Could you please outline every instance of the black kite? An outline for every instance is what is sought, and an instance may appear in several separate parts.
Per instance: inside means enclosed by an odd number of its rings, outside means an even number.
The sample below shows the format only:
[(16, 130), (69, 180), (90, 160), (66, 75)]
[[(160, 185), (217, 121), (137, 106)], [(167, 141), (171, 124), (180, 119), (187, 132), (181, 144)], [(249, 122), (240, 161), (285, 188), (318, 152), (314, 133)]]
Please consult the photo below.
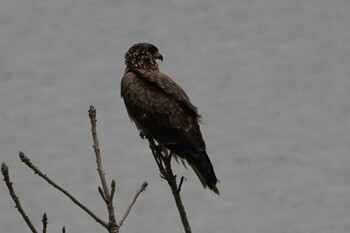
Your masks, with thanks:
[(124, 100), (129, 117), (134, 121), (141, 133), (156, 140), (160, 145), (164, 146), (172, 152), (188, 162), (194, 170), (204, 187), (207, 187), (219, 195), (216, 185), (218, 181), (214, 172), (213, 167), (206, 152), (206, 147), (200, 129), (199, 124), (201, 117), (198, 112), (196, 107), (192, 104), (183, 89), (167, 76), (160, 72), (156, 59), (164, 60), (162, 56), (154, 45), (147, 43), (140, 43), (132, 46), (125, 55), (125, 59), (126, 69), (121, 82), (121, 94)]

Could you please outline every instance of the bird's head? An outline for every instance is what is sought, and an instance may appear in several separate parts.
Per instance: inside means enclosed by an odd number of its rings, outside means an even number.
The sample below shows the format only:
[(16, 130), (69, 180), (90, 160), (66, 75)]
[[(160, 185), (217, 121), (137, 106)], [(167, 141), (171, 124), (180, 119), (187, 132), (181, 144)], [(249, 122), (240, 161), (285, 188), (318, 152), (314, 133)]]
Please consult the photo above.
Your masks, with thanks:
[(158, 65), (156, 61), (156, 59), (163, 61), (163, 56), (159, 53), (158, 48), (153, 45), (149, 43), (139, 43), (132, 46), (125, 55), (125, 63), (127, 67), (131, 68), (135, 68), (147, 70), (151, 71), (158, 70)]

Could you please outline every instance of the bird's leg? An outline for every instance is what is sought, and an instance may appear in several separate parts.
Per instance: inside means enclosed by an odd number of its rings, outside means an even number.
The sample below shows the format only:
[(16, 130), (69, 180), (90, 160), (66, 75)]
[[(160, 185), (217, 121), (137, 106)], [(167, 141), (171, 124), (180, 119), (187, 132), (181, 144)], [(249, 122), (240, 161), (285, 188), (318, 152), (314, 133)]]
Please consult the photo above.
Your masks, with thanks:
[(172, 152), (167, 149), (164, 145), (160, 144), (156, 145), (154, 139), (145, 135), (149, 141), (149, 144), (152, 151), (152, 153), (161, 172), (160, 177), (168, 181), (169, 182), (177, 184), (176, 183), (176, 178), (177, 176), (172, 174), (171, 167), (171, 159), (173, 155)]
[(162, 149), (161, 145), (156, 145), (154, 140), (152, 139), (154, 138), (148, 137), (146, 136), (149, 142), (149, 145), (152, 151), (152, 153), (157, 164), (160, 170), (161, 174), (160, 177), (166, 179), (164, 175), (162, 174), (165, 174), (164, 161), (164, 157), (162, 153)]
[(177, 176), (172, 174), (171, 167), (171, 159), (173, 155), (171, 151), (167, 149), (164, 145), (160, 145), (161, 149), (161, 158), (160, 158), (164, 165), (164, 169), (165, 173), (163, 174), (162, 178), (166, 179), (169, 183), (169, 180), (171, 183), (171, 180), (176, 183), (176, 178)]
[(142, 131), (140, 132), (140, 136), (142, 139), (147, 138), (149, 142), (150, 146), (150, 148), (156, 152), (157, 153), (162, 153), (162, 146), (160, 145), (156, 145), (156, 144), (153, 138), (150, 136), (146, 134)]

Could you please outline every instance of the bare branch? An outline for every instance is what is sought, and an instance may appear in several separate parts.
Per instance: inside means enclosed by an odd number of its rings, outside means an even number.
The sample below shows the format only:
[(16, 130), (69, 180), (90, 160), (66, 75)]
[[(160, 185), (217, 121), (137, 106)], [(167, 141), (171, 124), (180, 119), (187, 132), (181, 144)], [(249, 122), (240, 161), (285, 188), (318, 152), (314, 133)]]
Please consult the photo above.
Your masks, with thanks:
[[(108, 212), (109, 220), (107, 227), (107, 228), (110, 233), (119, 231), (119, 227), (116, 222), (113, 203), (113, 197), (111, 197), (111, 193), (109, 191), (106, 180), (105, 175), (102, 164), (102, 162), (99, 145), (96, 126), (97, 121), (96, 114), (96, 109), (91, 105), (88, 111), (91, 124), (91, 130), (93, 141), (93, 146), (95, 154), (97, 166), (97, 170), (100, 177), (101, 182), (102, 186), (102, 190), (99, 186), (99, 191), (103, 199), (105, 200), (107, 207)], [(112, 191), (113, 195), (114, 195), (115, 190)], [(114, 187), (115, 189), (115, 184)]]
[[(98, 186), (98, 190), (107, 207), (108, 213), (108, 223), (98, 217), (89, 209), (68, 192), (53, 181), (45, 174), (41, 172), (39, 168), (33, 164), (30, 160), (24, 153), (20, 151), (19, 156), (22, 162), (25, 164), (37, 174), (55, 188), (64, 194), (88, 214), (97, 222), (107, 229), (109, 233), (118, 233), (121, 226), (130, 212), (131, 208), (132, 208), (141, 192), (143, 192), (148, 184), (145, 181), (135, 195), (134, 198), (118, 224), (116, 222), (114, 210), (113, 201), (116, 191), (116, 183), (113, 179), (110, 185), (111, 192), (109, 192), (109, 188), (106, 181), (105, 174), (103, 169), (96, 127), (96, 109), (92, 106), (90, 106), (89, 115), (91, 122), (91, 129), (93, 141), (93, 146), (96, 158), (97, 170), (103, 187)], [(37, 233), (36, 230), (21, 206), (20, 202), (13, 189), (8, 170), (8, 168), (4, 162), (1, 167), (1, 171), (3, 175), (10, 194), (16, 205), (16, 207), (33, 233)], [(47, 214), (44, 212), (42, 219), (43, 233), (47, 232), (48, 221)], [(62, 233), (66, 232), (65, 226), (63, 226)], [(159, 160), (160, 164), (163, 161)]]
[(139, 195), (145, 190), (148, 185), (149, 184), (145, 181), (137, 191), (132, 201), (125, 212), (118, 224), (118, 225), (120, 228), (128, 215), (130, 213), (131, 209), (135, 203)]
[(34, 171), (34, 173), (39, 175), (39, 176), (45, 180), (51, 185), (67, 196), (69, 198), (77, 205), (93, 218), (97, 222), (101, 224), (103, 226), (107, 228), (107, 223), (102, 220), (98, 217), (89, 209), (84, 205), (81, 203), (73, 196), (67, 191), (58, 185), (49, 178), (44, 174), (35, 166), (33, 164), (27, 156), (22, 152), (19, 153), (19, 154), (21, 161)]
[(88, 111), (91, 123), (91, 129), (93, 141), (93, 146), (96, 158), (97, 168), (97, 170), (99, 174), (103, 189), (105, 198), (108, 200), (110, 195), (107, 184), (104, 171), (103, 172), (103, 167), (101, 159), (99, 144), (98, 138), (97, 135), (96, 122), (97, 124), (96, 113), (96, 109), (91, 105)]
[(185, 233), (192, 233), (191, 229), (187, 216), (184, 206), (182, 202), (180, 193), (184, 178), (183, 177), (181, 178), (179, 186), (177, 186), (176, 175), (174, 175), (171, 166), (171, 157), (172, 159), (171, 152), (169, 155), (166, 149), (162, 150), (161, 146), (157, 146), (152, 138), (148, 138), (150, 148), (157, 164), (161, 174), (161, 177), (167, 180), (168, 184), (171, 188), (174, 199), (179, 212), (180, 217), (185, 231)]
[(4, 180), (9, 191), (11, 197), (15, 203), (15, 206), (18, 210), (29, 227), (33, 233), (37, 233), (37, 231), (27, 215), (26, 214), (21, 205), (19, 199), (16, 194), (13, 188), (12, 183), (10, 179), (8, 166), (4, 163), (2, 163), (1, 170), (2, 173), (4, 177)]

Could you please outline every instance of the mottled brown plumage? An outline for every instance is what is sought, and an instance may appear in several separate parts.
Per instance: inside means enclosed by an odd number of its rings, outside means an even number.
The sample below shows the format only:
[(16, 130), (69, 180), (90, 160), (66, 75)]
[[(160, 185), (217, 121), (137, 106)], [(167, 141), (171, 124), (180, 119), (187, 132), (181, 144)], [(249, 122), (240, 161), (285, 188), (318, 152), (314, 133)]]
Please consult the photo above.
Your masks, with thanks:
[(139, 130), (144, 134), (156, 140), (160, 145), (164, 146), (177, 155), (189, 163), (196, 173), (204, 187), (208, 187), (219, 195), (219, 192), (216, 186), (217, 180), (212, 165), (206, 152), (206, 147), (200, 129), (199, 124), (201, 116), (199, 114), (196, 107), (192, 104), (183, 89), (179, 86), (167, 76), (160, 72), (156, 59), (164, 60), (162, 56), (154, 45), (147, 43), (140, 43), (132, 46), (125, 55), (125, 59), (126, 69), (121, 82), (121, 94), (124, 100), (128, 114)]

